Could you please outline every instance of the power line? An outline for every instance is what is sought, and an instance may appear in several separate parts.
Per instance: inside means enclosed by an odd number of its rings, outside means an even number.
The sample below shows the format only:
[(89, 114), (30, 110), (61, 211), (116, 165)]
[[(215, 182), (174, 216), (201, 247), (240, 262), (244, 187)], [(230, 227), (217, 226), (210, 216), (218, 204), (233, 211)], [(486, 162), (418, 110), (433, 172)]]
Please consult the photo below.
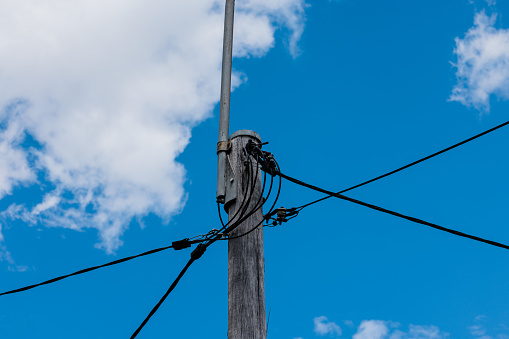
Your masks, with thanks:
[[(432, 154), (413, 162), (389, 172), (351, 187), (338, 192), (336, 194), (341, 194), (373, 182), (391, 175), (413, 166), (427, 160), (446, 152), (469, 142), (503, 127), (509, 125), (509, 121), (503, 123), (485, 131), (467, 139), (453, 145), (442, 150)], [(329, 195), (329, 196), (316, 200), (296, 208), (300, 210), (321, 201), (328, 199), (335, 195)]]
[[(279, 198), (279, 197), (281, 190), (282, 182), (281, 177), (279, 178), (278, 191), (276, 197), (271, 207), (267, 213), (266, 212), (265, 216), (270, 216), (272, 211), (274, 208)], [(228, 237), (227, 240), (231, 240), (246, 236), (247, 235), (251, 233), (255, 230), (261, 225), (262, 225), (265, 220), (265, 218), (251, 229), (243, 234), (232, 237)], [(275, 162), (277, 170), (278, 171), (280, 170), (279, 165)], [(271, 186), (272, 188), (272, 184), (273, 176), (271, 176)], [(270, 195), (270, 191), (269, 189), (269, 193), (266, 200), (267, 200), (269, 195)]]
[(208, 245), (200, 244), (192, 253), (190, 258), (186, 265), (181, 271), (177, 277), (163, 296), (159, 301), (153, 308), (148, 315), (132, 335), (130, 339), (136, 338), (139, 333), (146, 324), (150, 319), (156, 312), (168, 296), (173, 290), (186, 272), (193, 262), (197, 260), (202, 256), (206, 249)]
[[(39, 283), (8, 291), (0, 293), (0, 296), (22, 292), (41, 286), (51, 284), (70, 277), (90, 272), (102, 268), (111, 266), (122, 263), (127, 261), (173, 248), (179, 250), (190, 247), (192, 244), (201, 243), (209, 239), (208, 237), (217, 235), (218, 231), (206, 234), (197, 237), (206, 237), (203, 239), (191, 240), (188, 238), (173, 242), (172, 245), (151, 250), (135, 255), (123, 258), (104, 264), (87, 268), (65, 275), (53, 278)], [(239, 217), (240, 220), (236, 221), (231, 227), (230, 231), (234, 229), (236, 225), (237, 225), (251, 215), (256, 210), (262, 206), (258, 206), (257, 208), (249, 212), (247, 216), (244, 217), (245, 208)], [(225, 225), (223, 223), (223, 229), (227, 227), (229, 223)], [(272, 188), (272, 181), (271, 186)]]
[(104, 264), (83, 269), (72, 273), (47, 280), (40, 283), (27, 286), (6, 292), (0, 293), (0, 296), (17, 293), (25, 291), (41, 286), (49, 284), (74, 276), (79, 275), (93, 271), (102, 268), (115, 265), (121, 263), (137, 258), (156, 253), (172, 248), (176, 250), (188, 247), (192, 244), (202, 242), (205, 240), (195, 240), (183, 239), (183, 240), (174, 242), (169, 246), (159, 248), (151, 250), (135, 255), (116, 260), (108, 263)]
[(280, 172), (279, 171), (278, 175), (288, 180), (297, 184), (314, 190), (320, 192), (327, 194), (334, 197), (352, 202), (375, 210), (395, 216), (417, 223), (421, 224), (443, 231), (459, 236), (491, 245), (509, 250), (509, 246), (493, 241), (485, 239), (458, 231), (454, 230), (432, 223), (416, 218), (404, 215), (400, 213), (396, 212), (374, 205), (355, 199), (345, 196), (339, 193), (335, 193), (304, 182), (294, 178), (288, 176)]

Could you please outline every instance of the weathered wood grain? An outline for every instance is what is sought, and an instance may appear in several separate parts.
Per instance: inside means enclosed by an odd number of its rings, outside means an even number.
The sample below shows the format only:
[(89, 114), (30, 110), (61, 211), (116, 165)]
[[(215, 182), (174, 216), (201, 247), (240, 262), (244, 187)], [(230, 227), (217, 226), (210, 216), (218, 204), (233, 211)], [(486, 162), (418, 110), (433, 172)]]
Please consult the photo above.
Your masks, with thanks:
[[(228, 247), (228, 339), (264, 339), (266, 335), (266, 322), (264, 276), (263, 227), (259, 228), (248, 235), (237, 239), (229, 240)], [(244, 164), (246, 160), (243, 148), (249, 139), (259, 143), (260, 141), (250, 136), (239, 136), (232, 139), (232, 149), (229, 155), (232, 167), (234, 170), (237, 183), (237, 198), (226, 207), (230, 219), (234, 215), (244, 199), (244, 194), (250, 195), (250, 189), (247, 193), (243, 190), (249, 185), (248, 178), (248, 172)], [(262, 221), (264, 215), (261, 208), (230, 233), (233, 236), (245, 233)], [(251, 211), (255, 206), (261, 195), (262, 174), (258, 166), (253, 161), (251, 173), (258, 171), (258, 175), (252, 196), (246, 211)]]

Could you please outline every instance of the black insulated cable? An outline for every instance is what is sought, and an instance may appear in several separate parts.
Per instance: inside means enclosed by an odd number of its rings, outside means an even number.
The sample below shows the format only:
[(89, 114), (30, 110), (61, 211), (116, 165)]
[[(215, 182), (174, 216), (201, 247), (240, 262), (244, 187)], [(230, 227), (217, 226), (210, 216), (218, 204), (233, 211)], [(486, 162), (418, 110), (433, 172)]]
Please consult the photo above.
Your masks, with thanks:
[[(275, 199), (271, 207), (260, 223), (256, 225), (250, 230), (242, 234), (231, 237), (229, 237), (223, 240), (231, 240), (243, 237), (251, 233), (255, 230), (262, 225), (265, 220), (265, 216), (270, 215), (271, 215), (272, 212), (279, 198), (282, 183), (281, 182), (281, 177), (279, 177), (278, 191)], [(276, 166), (276, 174), (279, 173), (280, 169), (278, 163), (274, 159)], [(270, 189), (267, 197), (264, 202), (264, 204), (267, 200), (270, 194)], [(272, 181), (273, 177), (271, 175), (271, 189), (272, 187)]]
[(404, 215), (400, 213), (396, 212), (374, 205), (336, 193), (306, 183), (297, 179), (288, 176), (280, 172), (279, 171), (278, 175), (288, 180), (297, 184), (314, 190), (320, 192), (327, 194), (334, 197), (355, 203), (372, 209), (398, 217), (417, 223), (421, 224), (446, 232), (459, 236), (484, 243), (494, 246), (509, 250), (509, 246), (505, 245), (501, 243), (485, 239), (458, 231), (454, 230), (432, 223), (416, 218)]
[[(251, 187), (251, 192), (253, 191), (258, 177), (258, 170), (256, 176), (253, 181), (252, 173), (251, 175), (252, 165), (251, 161), (248, 157), (248, 162), (246, 166), (248, 177), (246, 183), (246, 187), (244, 191), (244, 197), (242, 202), (239, 208), (233, 216), (229, 220), (225, 225), (221, 215), (219, 203), (218, 208), (219, 217), (222, 227), (217, 233), (221, 233), (225, 231), (235, 219), (239, 214), (239, 219), (242, 218), (249, 204), (243, 205), (249, 200), (247, 196), (251, 196), (246, 193), (249, 191), (249, 187)], [(265, 180), (263, 186), (265, 188)]]
[[(262, 191), (259, 198), (256, 203), (254, 208), (246, 215), (241, 216), (234, 224), (226, 229), (224, 233), (229, 234), (235, 229), (243, 222), (262, 207), (268, 199), (272, 190), (273, 182), (273, 177), (271, 177), (271, 182), (270, 186), (269, 191), (266, 198), (264, 200), (263, 195), (263, 194), (265, 187), (266, 172), (264, 175), (264, 181)], [(230, 239), (230, 237), (229, 237), (225, 239)], [(250, 199), (248, 200), (251, 200), (251, 196)]]
[(205, 241), (206, 240), (195, 240), (191, 241), (188, 239), (184, 239), (180, 241), (173, 242), (171, 246), (162, 247), (131, 256), (120, 259), (101, 265), (91, 267), (87, 268), (65, 275), (57, 277), (44, 281), (40, 283), (27, 286), (6, 292), (0, 293), (0, 296), (17, 293), (25, 291), (41, 286), (49, 284), (74, 276), (79, 275), (93, 271), (102, 268), (115, 265), (121, 263), (134, 259), (148, 255), (160, 252), (172, 248), (178, 250), (189, 247), (193, 244), (198, 243)]
[[(509, 120), (492, 128), (476, 135), (453, 145), (442, 150), (432, 154), (413, 162), (389, 172), (374, 178), (353, 186), (336, 193), (341, 194), (360, 187), (368, 184), (391, 175), (413, 166), (427, 160), (446, 152), (451, 150), (485, 135), (503, 127), (509, 125)], [(300, 210), (304, 208), (327, 199), (335, 195), (329, 195), (329, 196), (321, 198), (296, 208)]]
[(168, 296), (174, 289), (180, 280), (186, 272), (191, 265), (196, 259), (191, 256), (191, 258), (187, 263), (185, 267), (182, 270), (163, 296), (159, 301), (153, 308), (148, 315), (143, 321), (133, 334), (132, 334), (130, 338), (133, 339), (137, 337), (137, 336), (146, 324), (150, 319), (156, 312)]

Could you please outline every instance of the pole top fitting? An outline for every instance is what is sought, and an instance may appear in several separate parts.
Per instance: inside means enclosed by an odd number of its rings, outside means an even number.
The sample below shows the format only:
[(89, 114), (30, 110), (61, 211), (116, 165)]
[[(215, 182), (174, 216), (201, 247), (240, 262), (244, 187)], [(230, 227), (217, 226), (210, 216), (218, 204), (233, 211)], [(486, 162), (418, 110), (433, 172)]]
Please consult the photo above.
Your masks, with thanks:
[(239, 137), (246, 136), (254, 138), (260, 143), (261, 143), (261, 138), (259, 134), (251, 130), (238, 130), (231, 135), (229, 140), (233, 140), (235, 138)]

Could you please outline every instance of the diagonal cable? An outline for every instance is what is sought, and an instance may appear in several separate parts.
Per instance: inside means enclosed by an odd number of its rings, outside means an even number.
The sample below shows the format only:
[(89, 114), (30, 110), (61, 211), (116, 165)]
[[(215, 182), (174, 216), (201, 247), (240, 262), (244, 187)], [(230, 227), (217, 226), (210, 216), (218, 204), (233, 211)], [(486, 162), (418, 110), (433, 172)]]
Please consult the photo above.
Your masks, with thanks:
[[(507, 121), (483, 132), (476, 135), (432, 154), (413, 162), (389, 172), (351, 187), (338, 192), (336, 193), (341, 194), (346, 192), (360, 187), (373, 182), (391, 175), (413, 166), (427, 160), (465, 144), (478, 138), (501, 128), (505, 126), (509, 125), (509, 121)], [(328, 199), (335, 195), (331, 195), (318, 199), (307, 204), (301, 206), (296, 209), (300, 210), (306, 207), (324, 200)]]
[(280, 172), (277, 174), (283, 178), (302, 186), (327, 194), (330, 196), (349, 201), (372, 209), (398, 217), (417, 223), (424, 225), (446, 232), (473, 240), (485, 243), (494, 246), (502, 248), (509, 250), (509, 246), (505, 245), (501, 243), (485, 239), (448, 228), (416, 218), (409, 216), (396, 212), (371, 204), (352, 198), (343, 195), (339, 193), (335, 193), (304, 182), (294, 178), (288, 176)]
[(187, 270), (196, 259), (192, 257), (191, 258), (186, 265), (181, 271), (177, 277), (173, 282), (166, 292), (156, 305), (153, 308), (148, 315), (143, 321), (133, 334), (131, 335), (130, 339), (133, 339), (137, 337), (137, 336), (150, 319), (156, 312), (168, 296), (173, 290), (176, 286)]
[(183, 239), (185, 240), (175, 242), (169, 246), (153, 249), (139, 254), (123, 258), (104, 264), (87, 268), (65, 275), (53, 278), (39, 283), (8, 291), (1, 293), (0, 292), (0, 296), (17, 293), (25, 291), (41, 286), (49, 284), (74, 276), (79, 275), (93, 271), (102, 268), (111, 266), (135, 259), (141, 257), (160, 252), (171, 248), (180, 249), (175, 246), (176, 244), (185, 242), (185, 243), (190, 245), (195, 243), (199, 243), (205, 240), (196, 240), (190, 241), (187, 239)]

